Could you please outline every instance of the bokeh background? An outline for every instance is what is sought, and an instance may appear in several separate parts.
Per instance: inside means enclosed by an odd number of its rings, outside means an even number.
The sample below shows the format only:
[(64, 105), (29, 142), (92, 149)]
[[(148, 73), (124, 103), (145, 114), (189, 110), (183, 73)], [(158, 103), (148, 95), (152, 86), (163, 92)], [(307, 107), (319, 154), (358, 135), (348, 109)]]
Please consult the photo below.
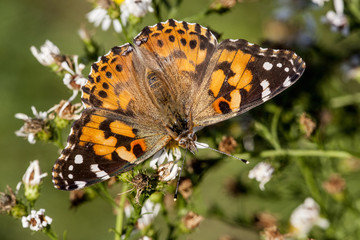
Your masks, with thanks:
[[(291, 88), (276, 98), (245, 115), (210, 128), (198, 134), (204, 142), (209, 141), (215, 147), (223, 135), (233, 135), (240, 144), (239, 151), (246, 151), (242, 146), (243, 131), (236, 126), (256, 119), (266, 126), (270, 126), (276, 105), (281, 109), (279, 136), (285, 147), (308, 149), (317, 149), (345, 151), (359, 156), (359, 101), (354, 97), (344, 104), (338, 102), (337, 97), (355, 94), (360, 90), (359, 82), (347, 78), (346, 65), (360, 49), (359, 31), (355, 29), (347, 38), (330, 30), (329, 26), (321, 22), (321, 17), (334, 7), (329, 2), (322, 9), (309, 1), (253, 1), (242, 1), (224, 15), (214, 14), (197, 21), (221, 34), (221, 38), (244, 38), (251, 42), (268, 46), (289, 48), (298, 52), (308, 64), (304, 76)], [(15, 136), (14, 132), (22, 126), (23, 122), (13, 117), (18, 112), (32, 116), (30, 107), (35, 105), (38, 111), (45, 111), (61, 100), (69, 97), (71, 93), (51, 71), (38, 63), (29, 50), (32, 45), (39, 47), (47, 38), (57, 45), (64, 54), (83, 54), (83, 45), (77, 34), (80, 25), (84, 24), (92, 29), (85, 16), (93, 7), (88, 1), (54, 0), (13, 1), (4, 0), (0, 2), (0, 69), (0, 165), (0, 191), (4, 191), (7, 185), (14, 188), (21, 179), (30, 161), (38, 159), (42, 170), (50, 175), (44, 179), (41, 198), (36, 203), (36, 209), (45, 208), (47, 214), (53, 218), (53, 228), (60, 236), (66, 229), (69, 239), (113, 239), (113, 233), (108, 230), (113, 227), (115, 219), (112, 208), (99, 198), (76, 209), (69, 209), (68, 193), (57, 190), (51, 184), (51, 169), (60, 151), (53, 145), (41, 142), (31, 145), (24, 139)], [(334, 219), (340, 212), (350, 208), (355, 208), (345, 218), (342, 214), (343, 225), (350, 224), (342, 230), (345, 237), (340, 239), (358, 239), (359, 214), (358, 159), (353, 159), (356, 165), (347, 165), (347, 159), (314, 157), (302, 159), (290, 157), (268, 159), (279, 171), (266, 186), (267, 192), (260, 191), (256, 182), (247, 178), (248, 171), (263, 158), (253, 157), (249, 166), (233, 159), (215, 156), (222, 160), (204, 174), (201, 185), (195, 190), (191, 207), (207, 217), (196, 231), (184, 239), (218, 239), (227, 235), (237, 239), (259, 239), (258, 228), (254, 225), (256, 212), (269, 211), (279, 218), (285, 233), (288, 220), (293, 209), (314, 193), (308, 186), (308, 179), (299, 168), (299, 161), (308, 161), (309, 173), (319, 185), (335, 172), (341, 173), (347, 181), (347, 203), (336, 205), (330, 196), (320, 190), (320, 195), (326, 199), (324, 206), (329, 209), (334, 206), (335, 210), (325, 213)], [(23, 229), (20, 221), (5, 215), (0, 215), (0, 240), (27, 239), (48, 239), (40, 233), (31, 234), (29, 229)], [(208, 0), (184, 0), (176, 15), (177, 19), (181, 20), (197, 14), (209, 4)], [(95, 40), (101, 45), (100, 53), (104, 55), (111, 47), (123, 44), (113, 31), (104, 32), (96, 28)], [(318, 126), (314, 138), (300, 136), (298, 118), (303, 111), (309, 113)], [(264, 150), (273, 148), (255, 130), (249, 130), (255, 140), (255, 149)], [(318, 239), (337, 239), (337, 234), (324, 234), (322, 229), (315, 229), (315, 236), (324, 236)], [(142, 21), (139, 28), (156, 23), (155, 17), (149, 15)], [(157, 224), (161, 230), (163, 222), (160, 216)], [(288, 20), (280, 22), (273, 19), (288, 17)], [(285, 39), (285, 45), (275, 41)], [(89, 67), (83, 72), (88, 73)]]

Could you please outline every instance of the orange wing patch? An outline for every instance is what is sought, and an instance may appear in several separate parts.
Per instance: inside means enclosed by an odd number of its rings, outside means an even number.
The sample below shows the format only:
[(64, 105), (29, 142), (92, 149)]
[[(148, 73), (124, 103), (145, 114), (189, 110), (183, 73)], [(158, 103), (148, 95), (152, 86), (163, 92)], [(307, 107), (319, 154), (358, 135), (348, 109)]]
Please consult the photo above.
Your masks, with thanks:
[(133, 48), (130, 44), (126, 44), (120, 47), (115, 47), (106, 55), (100, 58), (98, 62), (94, 63), (86, 85), (82, 88), (83, 92), (82, 100), (87, 108), (92, 106), (110, 110), (120, 110), (125, 112), (130, 110), (128, 107), (131, 100), (134, 100), (134, 96), (129, 92), (138, 93), (135, 91), (130, 91), (128, 82), (133, 81), (137, 78), (136, 73), (137, 72), (133, 63), (134, 54), (133, 52)]
[(173, 72), (177, 71), (181, 74), (182, 71), (193, 72), (197, 71), (197, 66), (205, 64), (208, 55), (211, 55), (213, 50), (209, 45), (215, 47), (217, 40), (209, 30), (197, 24), (192, 24), (185, 22), (179, 22), (171, 19), (163, 23), (159, 23), (156, 25), (150, 27), (146, 27), (134, 40), (135, 44), (141, 48), (139, 49), (146, 49), (149, 53), (153, 54), (155, 58), (160, 58), (158, 62), (161, 65), (172, 64)]

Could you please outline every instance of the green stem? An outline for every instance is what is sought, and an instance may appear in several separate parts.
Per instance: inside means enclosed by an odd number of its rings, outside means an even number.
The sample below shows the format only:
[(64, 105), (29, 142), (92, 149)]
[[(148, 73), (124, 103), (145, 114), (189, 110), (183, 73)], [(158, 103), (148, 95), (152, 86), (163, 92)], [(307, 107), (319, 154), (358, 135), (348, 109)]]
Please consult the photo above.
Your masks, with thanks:
[(278, 124), (281, 112), (281, 108), (276, 108), (275, 112), (274, 113), (271, 125), (271, 134), (273, 141), (274, 148), (277, 150), (280, 150), (281, 148), (280, 143), (279, 145), (278, 132)]
[(45, 233), (50, 239), (54, 240), (58, 240), (58, 237), (57, 236), (51, 228), (46, 228), (44, 232), (45, 232)]
[(130, 38), (126, 27), (123, 23), (120, 16), (119, 17), (119, 21), (121, 25), (122, 29), (123, 36), (125, 36), (125, 41), (129, 43), (133, 42), (132, 41), (132, 39)]
[(129, 186), (125, 183), (121, 183), (123, 184), (121, 192), (122, 194), (120, 199), (119, 204), (117, 208), (117, 214), (115, 228), (115, 240), (119, 240), (121, 239), (122, 229), (124, 217), (124, 212), (126, 196), (125, 192), (127, 191), (128, 187)]
[(117, 208), (117, 204), (116, 203), (108, 191), (104, 184), (105, 183), (100, 183), (102, 184), (97, 184), (99, 185), (93, 188), (96, 192), (97, 192), (99, 196), (108, 202), (114, 207)]
[(263, 151), (260, 153), (260, 157), (266, 158), (267, 157), (290, 156), (299, 157), (318, 157), (337, 158), (349, 158), (354, 157), (353, 155), (347, 152), (343, 151), (334, 151), (328, 150), (330, 151), (322, 150), (305, 150), (289, 149), (286, 149), (282, 150), (273, 150)]
[[(272, 134), (266, 126), (261, 123), (257, 121), (255, 121), (255, 128), (257, 133), (258, 133), (265, 139), (278, 151), (281, 149), (280, 145), (277, 140), (277, 136), (278, 135), (274, 136)], [(272, 121), (275, 122), (276, 124), (276, 121)]]
[(303, 175), (307, 186), (311, 194), (311, 195), (322, 208), (324, 207), (323, 205), (323, 201), (322, 201), (320, 192), (317, 186), (316, 182), (314, 178), (314, 175), (311, 170), (301, 158), (298, 162), (297, 160), (297, 162), (300, 167), (300, 171), (301, 171)]
[(337, 97), (336, 97), (330, 100), (330, 106), (334, 108), (338, 108), (343, 107), (354, 104), (360, 103), (360, 93), (355, 93), (357, 94), (353, 94)]

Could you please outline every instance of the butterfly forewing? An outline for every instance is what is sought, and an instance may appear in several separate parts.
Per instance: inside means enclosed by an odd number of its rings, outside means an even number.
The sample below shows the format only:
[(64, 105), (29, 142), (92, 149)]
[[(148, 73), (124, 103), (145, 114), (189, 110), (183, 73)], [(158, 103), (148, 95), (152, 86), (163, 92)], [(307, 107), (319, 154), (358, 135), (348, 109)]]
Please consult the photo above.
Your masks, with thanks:
[(236, 116), (272, 98), (293, 84), (302, 74), (305, 68), (305, 64), (303, 60), (293, 52), (288, 50), (278, 50), (259, 47), (244, 40), (232, 40), (228, 39), (220, 43), (217, 48), (210, 61), (199, 96), (193, 105), (193, 114), (195, 126), (200, 126), (209, 125)]

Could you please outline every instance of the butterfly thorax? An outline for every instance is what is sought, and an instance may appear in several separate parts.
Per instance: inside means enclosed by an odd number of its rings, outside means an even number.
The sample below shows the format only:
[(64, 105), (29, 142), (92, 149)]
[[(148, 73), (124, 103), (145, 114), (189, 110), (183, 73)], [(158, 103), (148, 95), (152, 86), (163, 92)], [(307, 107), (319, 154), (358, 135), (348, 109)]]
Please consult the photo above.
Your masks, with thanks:
[(168, 133), (176, 144), (177, 145), (192, 152), (196, 152), (197, 150), (195, 143), (197, 139), (197, 137), (194, 132), (192, 124), (191, 117), (182, 118), (180, 114), (175, 114), (173, 118), (169, 121), (171, 123), (165, 126), (165, 127)]

